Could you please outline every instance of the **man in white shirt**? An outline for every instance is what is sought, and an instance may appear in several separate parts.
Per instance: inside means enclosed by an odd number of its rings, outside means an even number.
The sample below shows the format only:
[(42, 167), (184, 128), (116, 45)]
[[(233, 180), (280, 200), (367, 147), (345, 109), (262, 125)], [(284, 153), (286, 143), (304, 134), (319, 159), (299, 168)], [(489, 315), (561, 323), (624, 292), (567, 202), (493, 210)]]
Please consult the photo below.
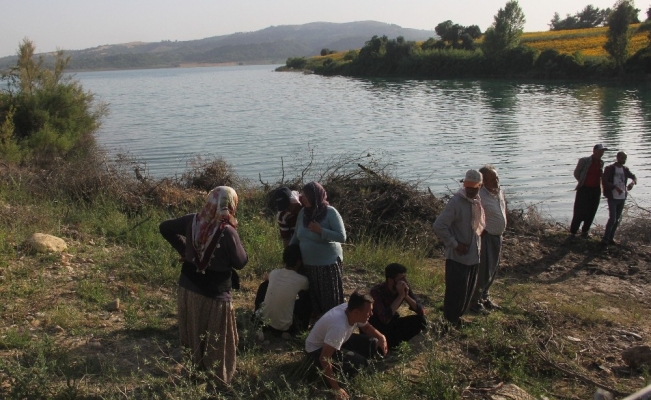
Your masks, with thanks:
[[(350, 297), (348, 302), (335, 307), (324, 314), (315, 324), (306, 340), (305, 347), (308, 356), (314, 359), (317, 365), (322, 368), (325, 379), (334, 392), (337, 399), (348, 399), (349, 395), (339, 384), (335, 377), (334, 372), (333, 362), (341, 366), (341, 372), (350, 376), (355, 375), (360, 368), (366, 366), (370, 358), (376, 353), (376, 349), (384, 355), (388, 349), (385, 336), (375, 329), (368, 321), (372, 313), (373, 298), (366, 291), (356, 290)], [(362, 334), (352, 334), (358, 327)]]
[(490, 310), (501, 308), (489, 297), (489, 291), (498, 270), (500, 260), (502, 243), (502, 236), (507, 226), (507, 210), (503, 192), (499, 184), (499, 176), (493, 165), (487, 164), (479, 170), (483, 178), (483, 185), (479, 193), (484, 211), (486, 224), (481, 237), (481, 247), (478, 279), (470, 309), (474, 313), (486, 313)]
[[(616, 162), (606, 167), (602, 176), (603, 193), (608, 201), (609, 217), (601, 244), (604, 247), (617, 244), (614, 239), (614, 236), (620, 221), (628, 191), (632, 190), (633, 186), (637, 184), (636, 176), (624, 165), (627, 159), (627, 155), (624, 151), (617, 152)], [(627, 185), (627, 179), (633, 180)]]
[(302, 266), (302, 257), (299, 244), (287, 246), (283, 253), (283, 261), (286, 268), (273, 270), (269, 274), (268, 281), (262, 283), (256, 296), (256, 315), (264, 323), (266, 330), (294, 333), (306, 329), (308, 324), (311, 311), (308, 290), (309, 286), (308, 278), (298, 272)]

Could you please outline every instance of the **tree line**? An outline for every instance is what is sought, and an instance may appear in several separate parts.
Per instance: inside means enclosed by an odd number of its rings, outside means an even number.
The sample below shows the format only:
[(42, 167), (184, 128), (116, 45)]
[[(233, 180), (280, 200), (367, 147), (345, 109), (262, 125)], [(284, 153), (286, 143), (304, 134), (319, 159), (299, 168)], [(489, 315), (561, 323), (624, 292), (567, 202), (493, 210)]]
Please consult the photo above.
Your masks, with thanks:
[[(401, 76), (431, 78), (480, 77), (579, 78), (605, 78), (628, 74), (651, 74), (651, 33), (649, 35), (649, 44), (631, 57), (629, 53), (630, 39), (635, 30), (631, 25), (637, 21), (638, 12), (632, 0), (617, 0), (612, 9), (600, 10), (590, 5), (571, 18), (581, 24), (594, 26), (601, 24), (608, 26), (605, 48), (609, 56), (605, 59), (584, 56), (579, 53), (564, 54), (555, 49), (537, 50), (520, 43), (526, 18), (517, 0), (510, 0), (497, 13), (491, 26), (482, 34), (478, 26), (462, 26), (451, 21), (441, 22), (435, 29), (440, 39), (431, 38), (421, 44), (398, 37), (392, 40), (384, 36), (374, 36), (358, 51), (349, 51), (342, 60), (331, 57), (320, 59), (291, 58), (287, 60), (286, 68), (302, 69), (307, 68), (324, 75), (373, 76)], [(647, 20), (636, 29), (651, 31), (651, 6), (647, 12)]]

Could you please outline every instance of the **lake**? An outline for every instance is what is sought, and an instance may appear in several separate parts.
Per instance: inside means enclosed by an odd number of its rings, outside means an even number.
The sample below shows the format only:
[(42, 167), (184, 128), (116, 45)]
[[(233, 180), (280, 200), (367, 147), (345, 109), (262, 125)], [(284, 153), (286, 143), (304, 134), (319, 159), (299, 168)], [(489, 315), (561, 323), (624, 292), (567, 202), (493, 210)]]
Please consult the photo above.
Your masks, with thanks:
[[(185, 170), (187, 161), (197, 155), (220, 156), (232, 165), (240, 176), (274, 183), (281, 177), (283, 162), (286, 177), (298, 174), (296, 167), (309, 158), (312, 149), (318, 162), (344, 154), (372, 155), (389, 164), (399, 179), (414, 181), (438, 195), (455, 191), (466, 170), (490, 163), (497, 166), (505, 192), (518, 206), (536, 204), (546, 216), (565, 223), (571, 218), (575, 182), (572, 173), (579, 157), (590, 155), (594, 144), (601, 143), (613, 150), (624, 150), (629, 154), (627, 164), (638, 177), (640, 183), (631, 193), (629, 204), (651, 207), (651, 183), (645, 180), (651, 170), (651, 89), (646, 85), (623, 86), (588, 83), (530, 82), (499, 80), (408, 80), (362, 79), (273, 72), (275, 65), (89, 72), (74, 74), (84, 87), (109, 105), (110, 111), (97, 135), (99, 143), (112, 154), (127, 152), (145, 163), (154, 177), (179, 175)], [(603, 225), (607, 219), (607, 202), (602, 201), (596, 222)], [(607, 164), (614, 161), (616, 151), (604, 155)]]

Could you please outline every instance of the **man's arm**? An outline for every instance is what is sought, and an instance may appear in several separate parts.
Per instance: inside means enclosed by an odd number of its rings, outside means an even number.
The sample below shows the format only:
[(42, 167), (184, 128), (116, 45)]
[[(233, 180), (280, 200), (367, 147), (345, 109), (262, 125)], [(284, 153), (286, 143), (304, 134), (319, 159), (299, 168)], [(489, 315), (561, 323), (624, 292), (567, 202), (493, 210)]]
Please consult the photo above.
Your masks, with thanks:
[(439, 237), (446, 247), (456, 248), (458, 244), (456, 240), (452, 235), (450, 227), (455, 217), (455, 211), (453, 205), (450, 203), (455, 200), (451, 199), (450, 200), (444, 209), (439, 216), (438, 216), (433, 224), (433, 229), (435, 234)]
[(381, 351), (384, 356), (387, 353), (388, 349), (386, 337), (376, 329), (369, 322), (364, 325), (359, 327), (360, 331), (369, 336), (377, 338), (378, 340), (377, 348)]
[(340, 387), (337, 381), (334, 376), (333, 367), (331, 361), (332, 357), (336, 350), (335, 348), (327, 344), (324, 344), (319, 359), (320, 364), (323, 370), (324, 375), (325, 379), (328, 384), (335, 392), (338, 399), (347, 399), (350, 397), (344, 389)]
[(580, 175), (582, 168), (582, 158), (580, 158), (575, 169), (573, 174), (578, 183), (579, 179), (580, 181)]

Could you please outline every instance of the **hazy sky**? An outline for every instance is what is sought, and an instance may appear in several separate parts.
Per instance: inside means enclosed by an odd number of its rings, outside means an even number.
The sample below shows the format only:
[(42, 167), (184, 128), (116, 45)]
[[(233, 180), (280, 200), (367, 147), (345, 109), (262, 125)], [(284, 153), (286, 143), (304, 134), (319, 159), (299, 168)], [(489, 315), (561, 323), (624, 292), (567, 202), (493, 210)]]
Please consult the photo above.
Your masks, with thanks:
[[(274, 25), (301, 24), (312, 22), (346, 22), (370, 20), (397, 24), (406, 28), (432, 29), (440, 22), (448, 20), (464, 25), (478, 25), (483, 32), (492, 23), (494, 14), (506, 4), (506, 0), (331, 0), (324, 2), (288, 0), (146, 0), (57, 0), (0, 0), (0, 9), (4, 15), (0, 19), (0, 57), (14, 54), (23, 38), (27, 37), (35, 42), (38, 52), (49, 52), (59, 48), (71, 50), (135, 41), (154, 42), (164, 40), (189, 40), (239, 32), (255, 31)], [(612, 7), (615, 0), (519, 0), (526, 17), (525, 31), (548, 30), (548, 24), (556, 11), (562, 16), (577, 12), (589, 4), (602, 8)], [(639, 1), (635, 5), (641, 9), (640, 18), (645, 18), (644, 12), (650, 5)]]

